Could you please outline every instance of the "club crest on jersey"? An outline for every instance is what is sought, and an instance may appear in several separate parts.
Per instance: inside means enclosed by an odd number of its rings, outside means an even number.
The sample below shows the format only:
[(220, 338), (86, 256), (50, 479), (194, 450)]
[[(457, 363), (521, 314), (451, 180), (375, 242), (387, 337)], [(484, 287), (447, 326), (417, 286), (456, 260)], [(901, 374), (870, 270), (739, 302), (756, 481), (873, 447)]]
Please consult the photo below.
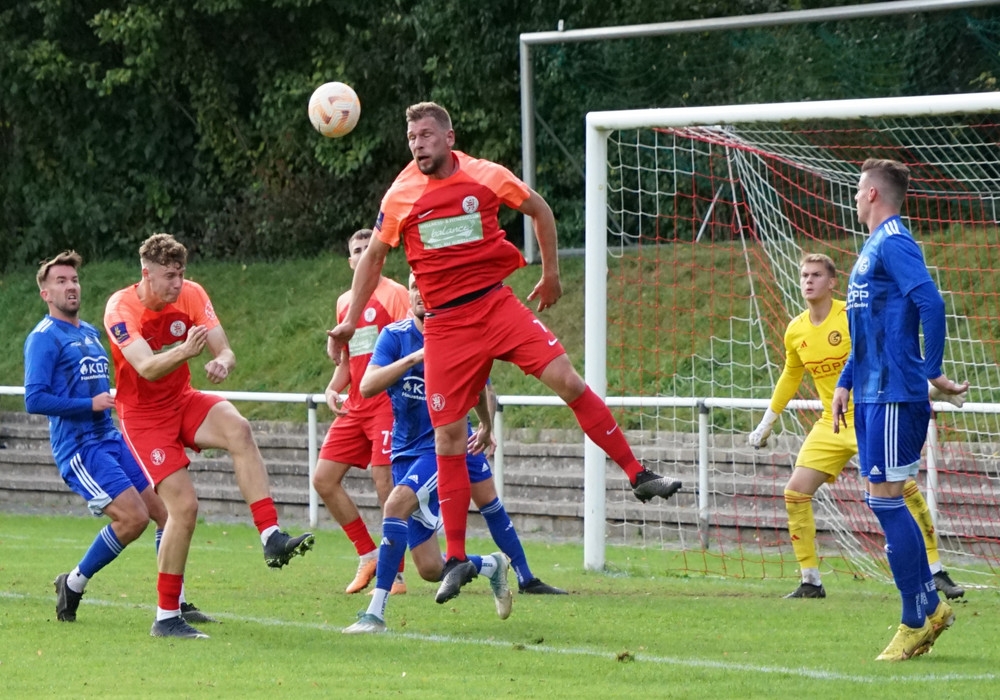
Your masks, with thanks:
[(842, 341), (842, 336), (839, 331), (833, 330), (828, 336), (828, 342), (831, 346), (835, 346), (839, 345)]
[(363, 315), (365, 322), (370, 323), (374, 321), (376, 316), (376, 309), (369, 307), (364, 310)]
[(869, 269), (870, 265), (870, 261), (867, 255), (861, 255), (858, 260), (857, 267), (857, 271), (859, 275), (863, 275), (867, 273)]
[(177, 320), (172, 322), (169, 328), (171, 335), (178, 338), (183, 336), (187, 329), (186, 325), (183, 321)]
[(471, 195), (464, 198), (462, 204), (463, 211), (468, 214), (475, 213), (479, 208), (479, 200), (474, 196)]
[(162, 465), (165, 461), (166, 456), (164, 450), (157, 448), (150, 453), (150, 458), (153, 464), (157, 466)]
[(440, 411), (444, 409), (446, 402), (444, 396), (438, 393), (436, 393), (430, 397), (429, 405), (432, 410), (436, 411)]

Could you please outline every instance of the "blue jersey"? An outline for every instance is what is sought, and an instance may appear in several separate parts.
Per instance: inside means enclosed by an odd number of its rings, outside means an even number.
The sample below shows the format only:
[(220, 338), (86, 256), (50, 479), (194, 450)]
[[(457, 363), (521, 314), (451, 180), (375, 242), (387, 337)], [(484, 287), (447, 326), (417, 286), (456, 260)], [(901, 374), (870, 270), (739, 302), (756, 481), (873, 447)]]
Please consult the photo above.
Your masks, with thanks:
[[(898, 215), (882, 223), (865, 243), (851, 272), (848, 285), (847, 310), (851, 341), (851, 354), (837, 385), (853, 390), (855, 403), (886, 403), (927, 401), (927, 379), (940, 376), (944, 341), (944, 304), (928, 272), (920, 249)], [(920, 337), (922, 323), (925, 337), (926, 361), (921, 352)]]
[[(413, 457), (428, 453), (434, 453), (434, 430), (431, 422), (426, 400), (423, 362), (412, 367), (394, 384), (387, 389), (393, 410), (392, 460), (402, 457)], [(409, 318), (384, 326), (378, 337), (369, 363), (381, 367), (385, 367), (423, 348), (425, 339), (413, 320)], [(468, 429), (471, 436), (471, 421)]]
[(100, 342), (100, 332), (93, 326), (81, 320), (79, 327), (47, 315), (27, 337), (24, 347), (25, 384), (25, 402), (28, 412), (49, 416), (51, 446), (57, 464), (61, 464), (87, 444), (118, 435), (109, 410), (93, 412), (92, 397), (110, 391), (109, 374), (110, 365), (108, 357)]
[[(391, 402), (393, 415), (392, 458), (407, 456), (411, 457), (434, 452), (434, 432), (426, 402), (423, 362), (412, 367), (394, 384), (387, 389)], [(425, 339), (412, 318), (385, 325), (378, 336), (370, 363), (383, 368), (423, 348)]]

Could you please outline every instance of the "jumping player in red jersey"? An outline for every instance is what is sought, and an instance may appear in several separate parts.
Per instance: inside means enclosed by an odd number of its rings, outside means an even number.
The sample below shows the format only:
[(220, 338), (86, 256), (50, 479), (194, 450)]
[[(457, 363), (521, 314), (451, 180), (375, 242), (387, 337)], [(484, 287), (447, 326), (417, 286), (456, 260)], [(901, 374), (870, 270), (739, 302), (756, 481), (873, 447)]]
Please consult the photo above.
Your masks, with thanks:
[[(355, 504), (341, 483), (350, 467), (367, 468), (369, 464), (380, 504), (384, 504), (393, 488), (391, 466), (392, 405), (384, 392), (367, 399), (361, 396), (359, 387), (381, 329), (392, 322), (405, 318), (409, 311), (409, 298), (407, 288), (383, 275), (360, 315), (357, 330), (346, 349), (347, 361), (339, 363), (325, 392), (327, 402), (336, 417), (328, 432), (321, 449), (312, 484), (334, 518), (354, 545), (360, 560), (355, 577), (345, 588), (346, 594), (358, 593), (367, 587), (376, 573), (378, 550)], [(372, 234), (371, 229), (359, 229), (348, 240), (349, 263), (352, 271), (369, 244)], [(351, 292), (347, 291), (338, 298), (336, 319), (343, 320), (351, 300)], [(397, 574), (393, 593), (406, 593), (401, 574)], [(340, 406), (339, 395), (349, 385), (347, 400)], [(328, 338), (328, 352), (333, 360), (341, 360), (333, 355), (333, 340)]]
[(199, 450), (206, 447), (226, 449), (232, 457), (236, 479), (260, 532), (267, 566), (280, 569), (294, 556), (311, 549), (314, 539), (310, 532), (293, 538), (279, 529), (277, 512), (270, 494), (267, 471), (247, 421), (227, 400), (192, 389), (188, 362), (208, 347), (212, 357), (204, 366), (211, 383), (221, 383), (235, 367), (235, 356), (203, 287), (185, 279), (187, 249), (169, 234), (159, 233), (148, 238), (140, 248), (141, 281), (113, 294), (107, 304), (104, 321), (111, 343), (117, 390), (115, 405), (121, 421), (121, 431), (132, 453), (166, 505), (168, 517), (158, 554), (158, 609), (150, 635), (160, 637), (207, 638), (180, 617), (179, 594), (198, 511), (197, 495), (187, 469), (190, 462), (184, 448)]
[(525, 262), (518, 249), (507, 240), (496, 216), (502, 203), (532, 218), (542, 260), (542, 277), (527, 299), (538, 300), (539, 313), (554, 305), (562, 295), (558, 265), (556, 227), (553, 213), (542, 197), (501, 165), (454, 151), (455, 135), (447, 110), (428, 101), (407, 108), (407, 136), (413, 160), (396, 179), (384, 197), (371, 243), (355, 269), (351, 305), (343, 321), (329, 333), (337, 351), (353, 337), (364, 304), (374, 291), (388, 251), (402, 242), (427, 310), (425, 320), (425, 374), (428, 405), (435, 431), (440, 503), (447, 545), (447, 562), (436, 599), (440, 604), (453, 597), (476, 573), (465, 552), (466, 523), (471, 488), (466, 467), (467, 413), (476, 403), (495, 358), (511, 362), (543, 382), (569, 405), (585, 433), (623, 469), (640, 501), (674, 495), (682, 483), (646, 470), (637, 460), (610, 411), (574, 369), (560, 342), (502, 281)]

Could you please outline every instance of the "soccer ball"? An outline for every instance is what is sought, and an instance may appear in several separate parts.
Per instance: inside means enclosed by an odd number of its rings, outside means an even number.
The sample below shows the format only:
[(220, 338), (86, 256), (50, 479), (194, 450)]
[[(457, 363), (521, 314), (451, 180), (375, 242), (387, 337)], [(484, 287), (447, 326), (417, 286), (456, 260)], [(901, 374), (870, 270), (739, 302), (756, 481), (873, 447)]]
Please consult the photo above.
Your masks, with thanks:
[(360, 116), (361, 106), (357, 95), (351, 87), (341, 82), (328, 82), (315, 89), (310, 98), (308, 106), (308, 114), (313, 127), (324, 136), (332, 138), (339, 138), (349, 133), (356, 125)]

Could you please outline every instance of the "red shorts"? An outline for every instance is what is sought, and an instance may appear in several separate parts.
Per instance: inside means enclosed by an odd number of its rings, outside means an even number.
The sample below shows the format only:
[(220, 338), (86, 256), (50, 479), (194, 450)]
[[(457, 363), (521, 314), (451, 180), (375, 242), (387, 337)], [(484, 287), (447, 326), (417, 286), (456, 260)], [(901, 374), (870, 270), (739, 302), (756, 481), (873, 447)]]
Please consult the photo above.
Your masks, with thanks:
[(563, 346), (547, 327), (504, 285), (480, 298), (459, 306), (435, 311), (427, 316), (424, 323), (426, 397), (432, 424), (437, 427), (463, 419), (474, 406), (489, 376), (494, 359), (499, 359), (515, 364), (526, 374), (538, 377), (553, 360), (565, 353)]
[(189, 388), (170, 406), (148, 410), (118, 406), (121, 431), (133, 455), (154, 486), (171, 474), (191, 464), (184, 448), (200, 451), (194, 441), (197, 431), (213, 406), (224, 401), (222, 397), (206, 394)]
[(335, 419), (326, 436), (319, 454), (320, 459), (363, 468), (369, 466), (389, 466), (391, 462), (392, 430), (393, 420), (391, 406), (386, 406), (388, 410), (366, 416), (358, 416), (353, 411)]

